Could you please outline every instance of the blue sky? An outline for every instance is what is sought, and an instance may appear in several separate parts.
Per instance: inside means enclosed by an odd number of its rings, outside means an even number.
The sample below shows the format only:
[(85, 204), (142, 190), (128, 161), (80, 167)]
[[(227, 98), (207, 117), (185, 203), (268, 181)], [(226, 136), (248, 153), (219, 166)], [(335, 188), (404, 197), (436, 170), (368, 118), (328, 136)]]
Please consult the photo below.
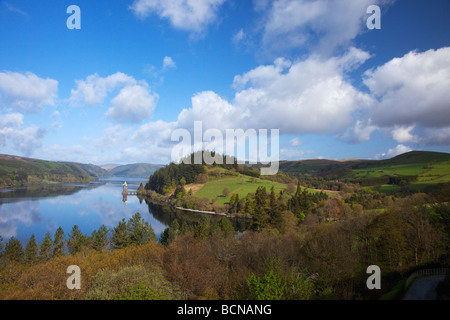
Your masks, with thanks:
[[(177, 127), (192, 131), (195, 121), (202, 121), (204, 129), (280, 129), (280, 158), (290, 160), (316, 158), (342, 159), (353, 158), (380, 159), (412, 150), (450, 151), (450, 1), (446, 0), (244, 0), (51, 0), (1, 0), (0, 5), (0, 153), (51, 160), (72, 161), (97, 164), (150, 162), (169, 163), (174, 145), (171, 135)], [(381, 29), (368, 30), (366, 24), (370, 4), (381, 8)], [(68, 29), (66, 23), (70, 4), (80, 7), (81, 29)]]

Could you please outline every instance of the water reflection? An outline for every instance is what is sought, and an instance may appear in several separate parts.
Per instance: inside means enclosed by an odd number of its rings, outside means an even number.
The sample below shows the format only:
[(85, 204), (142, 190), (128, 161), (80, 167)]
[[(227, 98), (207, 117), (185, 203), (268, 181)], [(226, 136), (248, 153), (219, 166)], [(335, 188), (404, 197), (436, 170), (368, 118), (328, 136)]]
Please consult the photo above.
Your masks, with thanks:
[[(74, 225), (78, 226), (83, 233), (90, 235), (102, 225), (110, 229), (116, 227), (122, 219), (129, 220), (135, 213), (139, 212), (145, 221), (149, 222), (158, 237), (176, 218), (180, 226), (184, 221), (189, 225), (195, 225), (202, 219), (202, 214), (181, 211), (167, 206), (152, 203), (146, 200), (133, 195), (123, 195), (122, 183), (127, 180), (128, 191), (136, 191), (141, 183), (147, 182), (141, 179), (110, 178), (93, 182), (88, 185), (57, 185), (18, 189), (0, 192), (0, 234), (6, 242), (13, 236), (21, 241), (24, 246), (33, 233), (39, 243), (48, 231), (53, 236), (57, 228), (61, 226), (67, 236), (71, 231)], [(230, 220), (237, 231), (244, 231), (248, 226), (248, 220)], [(216, 216), (210, 216), (212, 222), (216, 222), (222, 217)]]
[[(91, 235), (92, 231), (96, 230), (103, 224), (109, 228), (114, 228), (124, 217), (127, 221), (135, 212), (140, 212), (144, 219), (151, 224), (157, 235), (163, 232), (168, 225), (161, 220), (154, 217), (147, 204), (135, 196), (129, 196), (124, 200), (122, 193), (123, 178), (114, 178), (97, 181), (86, 186), (72, 185), (45, 186), (40, 188), (23, 188), (0, 193), (0, 233), (6, 241), (13, 236), (25, 244), (33, 233), (39, 243), (48, 230), (52, 235), (60, 225), (67, 236), (74, 225), (78, 225), (84, 234)], [(129, 190), (136, 190), (141, 182), (146, 182), (141, 179), (127, 179)]]

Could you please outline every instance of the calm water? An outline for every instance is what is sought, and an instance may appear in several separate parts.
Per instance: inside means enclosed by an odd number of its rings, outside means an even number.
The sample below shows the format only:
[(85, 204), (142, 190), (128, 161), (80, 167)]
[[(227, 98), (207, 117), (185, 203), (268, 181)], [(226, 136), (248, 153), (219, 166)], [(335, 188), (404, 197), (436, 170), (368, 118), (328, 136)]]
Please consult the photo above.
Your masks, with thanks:
[(129, 191), (136, 190), (141, 182), (145, 184), (147, 180), (141, 179), (119, 178), (110, 178), (93, 182), (88, 185), (66, 185), (48, 186), (36, 188), (26, 188), (15, 190), (0, 190), (0, 233), (5, 243), (13, 236), (18, 239), (25, 245), (32, 234), (34, 234), (38, 243), (41, 242), (46, 232), (49, 231), (53, 237), (57, 228), (61, 225), (67, 237), (74, 225), (78, 225), (82, 232), (90, 236), (93, 230), (97, 229), (103, 224), (109, 229), (115, 227), (124, 217), (127, 221), (134, 213), (139, 212), (145, 221), (149, 221), (158, 237), (171, 221), (161, 217), (165, 215), (149, 205), (143, 200), (142, 204), (136, 196), (128, 196), (124, 204), (122, 193), (122, 183), (127, 181)]

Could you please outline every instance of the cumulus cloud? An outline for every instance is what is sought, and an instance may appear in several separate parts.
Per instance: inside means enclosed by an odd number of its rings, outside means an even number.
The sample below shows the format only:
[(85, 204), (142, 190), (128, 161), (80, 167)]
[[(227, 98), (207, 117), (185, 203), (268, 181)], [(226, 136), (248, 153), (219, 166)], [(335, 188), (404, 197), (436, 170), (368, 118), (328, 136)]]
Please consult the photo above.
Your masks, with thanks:
[(354, 126), (347, 129), (343, 135), (338, 136), (339, 139), (353, 143), (359, 143), (369, 141), (373, 132), (377, 130), (377, 126), (373, 126), (371, 119), (366, 120), (357, 120)]
[(440, 146), (450, 146), (450, 126), (448, 126), (448, 127), (436, 129), (437, 128), (425, 128), (423, 131), (422, 141), (424, 141), (427, 145)]
[(42, 111), (44, 106), (51, 106), (55, 105), (55, 100), (57, 96), (58, 85), (58, 81), (49, 78), (45, 79), (38, 77), (35, 73), (28, 72), (24, 74), (16, 72), (6, 71), (4, 72), (0, 72), (0, 97), (1, 105), (12, 107), (18, 111), (27, 112), (38, 112)]
[[(234, 78), (233, 85), (236, 91), (232, 100), (227, 99), (212, 91), (199, 92), (192, 97), (191, 106), (182, 110), (179, 114), (176, 122), (171, 125), (172, 128), (183, 128), (192, 131), (195, 121), (202, 121), (203, 130), (212, 129), (219, 129), (224, 133), (226, 129), (279, 129), (281, 134), (337, 133), (351, 125), (354, 121), (352, 113), (356, 110), (372, 103), (370, 96), (360, 92), (346, 80), (346, 72), (352, 70), (370, 57), (363, 51), (353, 48), (344, 55), (330, 59), (323, 59), (317, 56), (312, 56), (302, 61), (293, 62), (283, 58), (276, 59), (272, 64), (259, 66)], [(290, 142), (291, 146), (298, 146), (302, 143), (296, 138)]]
[(429, 50), (423, 53), (411, 52), (399, 58), (395, 58), (375, 69), (369, 70), (365, 73), (364, 82), (378, 101), (371, 110), (371, 118), (378, 125), (384, 127), (402, 126), (408, 128), (415, 124), (424, 128), (446, 128), (450, 122), (449, 102), (450, 98), (450, 55), (450, 47), (434, 50)]
[(410, 125), (412, 126), (396, 126), (392, 131), (392, 136), (394, 140), (400, 143), (417, 143), (421, 140), (416, 135), (412, 134), (413, 129), (414, 131), (415, 125)]
[(116, 73), (106, 77), (100, 77), (97, 73), (90, 75), (84, 80), (76, 80), (77, 88), (71, 90), (70, 104), (75, 105), (81, 103), (84, 105), (95, 106), (103, 102), (107, 95), (114, 90), (121, 86), (128, 85), (134, 85), (137, 81), (132, 77), (120, 72)]
[(6, 114), (0, 115), (0, 146), (7, 148), (10, 148), (15, 151), (19, 151), (26, 156), (30, 156), (34, 151), (42, 146), (42, 141), (46, 132), (45, 130), (33, 125), (28, 127), (23, 127), (23, 114), (17, 113)]
[(394, 157), (398, 155), (412, 151), (412, 149), (408, 146), (402, 144), (400, 144), (395, 147), (395, 148), (390, 149), (386, 152), (375, 156), (375, 159), (388, 159)]
[(151, 93), (147, 86), (138, 85), (124, 87), (117, 96), (111, 100), (111, 108), (106, 112), (106, 116), (122, 123), (138, 123), (147, 118), (150, 118), (156, 105), (157, 95)]
[(149, 85), (143, 80), (139, 81), (132, 77), (120, 72), (118, 72), (106, 77), (101, 77), (96, 73), (87, 77), (85, 80), (76, 80), (77, 88), (72, 90), (70, 100), (71, 105), (79, 105), (98, 106), (102, 104), (109, 94), (119, 90), (118, 94), (109, 101), (111, 105), (105, 115), (109, 118), (121, 123), (139, 123), (146, 119), (150, 118), (155, 107), (158, 96), (156, 93), (152, 93)]
[(385, 7), (395, 0), (319, 0), (315, 1), (303, 0), (276, 0), (272, 2), (264, 1), (255, 1), (255, 7), (258, 11), (263, 12), (263, 31), (262, 42), (265, 47), (277, 52), (289, 49), (304, 47), (310, 48), (317, 53), (331, 54), (336, 48), (348, 46), (359, 34), (366, 30), (367, 8), (371, 5), (381, 5)]
[(292, 63), (284, 59), (277, 59), (273, 65), (258, 67), (243, 75), (235, 77), (234, 84), (236, 88), (244, 88), (236, 93), (235, 103), (246, 117), (245, 122), (247, 126), (273, 128), (278, 128), (284, 133), (300, 134), (330, 132), (337, 132), (350, 125), (353, 121), (351, 113), (358, 108), (363, 108), (372, 102), (370, 97), (354, 88), (346, 79), (345, 74), (357, 64), (361, 64), (369, 58), (368, 54), (360, 50), (352, 48), (344, 56), (327, 59), (323, 59), (316, 56), (311, 56), (305, 60)]
[(225, 1), (226, 0), (135, 0), (130, 8), (137, 17), (142, 18), (146, 18), (152, 14), (156, 14), (162, 19), (167, 19), (174, 28), (200, 34), (204, 32), (209, 25), (216, 21), (218, 10)]

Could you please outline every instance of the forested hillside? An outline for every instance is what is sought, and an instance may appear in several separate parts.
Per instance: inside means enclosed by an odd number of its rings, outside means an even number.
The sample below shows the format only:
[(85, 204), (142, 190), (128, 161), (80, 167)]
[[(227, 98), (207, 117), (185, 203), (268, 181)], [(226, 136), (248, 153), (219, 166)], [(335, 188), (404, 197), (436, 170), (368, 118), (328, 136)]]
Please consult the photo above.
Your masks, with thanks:
[(120, 165), (108, 170), (110, 174), (111, 174), (117, 177), (142, 178), (149, 178), (152, 174), (163, 166), (163, 165), (143, 163), (134, 164)]
[(112, 176), (107, 171), (97, 166), (90, 164), (85, 164), (69, 162), (61, 162), (49, 161), (6, 155), (0, 155), (0, 187), (13, 187), (26, 186), (45, 183), (87, 183), (92, 180), (98, 178)]
[[(320, 206), (313, 205), (303, 222), (294, 214), (286, 209), (280, 212), (278, 225), (266, 224), (257, 229), (238, 234), (227, 217), (213, 219), (207, 215), (200, 215), (195, 224), (187, 224), (185, 220), (173, 220), (158, 240), (143, 216), (136, 214), (128, 221), (123, 220), (113, 228), (101, 227), (88, 236), (75, 225), (68, 234), (59, 227), (53, 236), (48, 232), (43, 239), (30, 238), (25, 247), (13, 237), (4, 242), (0, 236), (0, 299), (56, 299), (149, 300), (178, 299), (288, 300), (359, 299), (401, 298), (406, 278), (415, 270), (422, 268), (449, 266), (448, 239), (450, 235), (450, 183), (428, 195), (418, 194), (397, 199), (372, 197), (371, 202), (348, 195), (345, 201), (344, 215), (337, 221), (320, 221)], [(382, 285), (380, 290), (369, 290), (366, 285), (367, 275), (366, 270), (369, 265), (377, 265), (382, 270)], [(67, 275), (66, 270), (69, 265), (76, 265), (81, 269), (82, 283), (80, 290), (69, 290), (66, 285)], [(258, 200), (270, 218), (272, 195), (259, 193)], [(372, 210), (373, 201), (383, 203), (384, 211)], [(442, 291), (441, 298), (449, 297), (450, 292)]]

